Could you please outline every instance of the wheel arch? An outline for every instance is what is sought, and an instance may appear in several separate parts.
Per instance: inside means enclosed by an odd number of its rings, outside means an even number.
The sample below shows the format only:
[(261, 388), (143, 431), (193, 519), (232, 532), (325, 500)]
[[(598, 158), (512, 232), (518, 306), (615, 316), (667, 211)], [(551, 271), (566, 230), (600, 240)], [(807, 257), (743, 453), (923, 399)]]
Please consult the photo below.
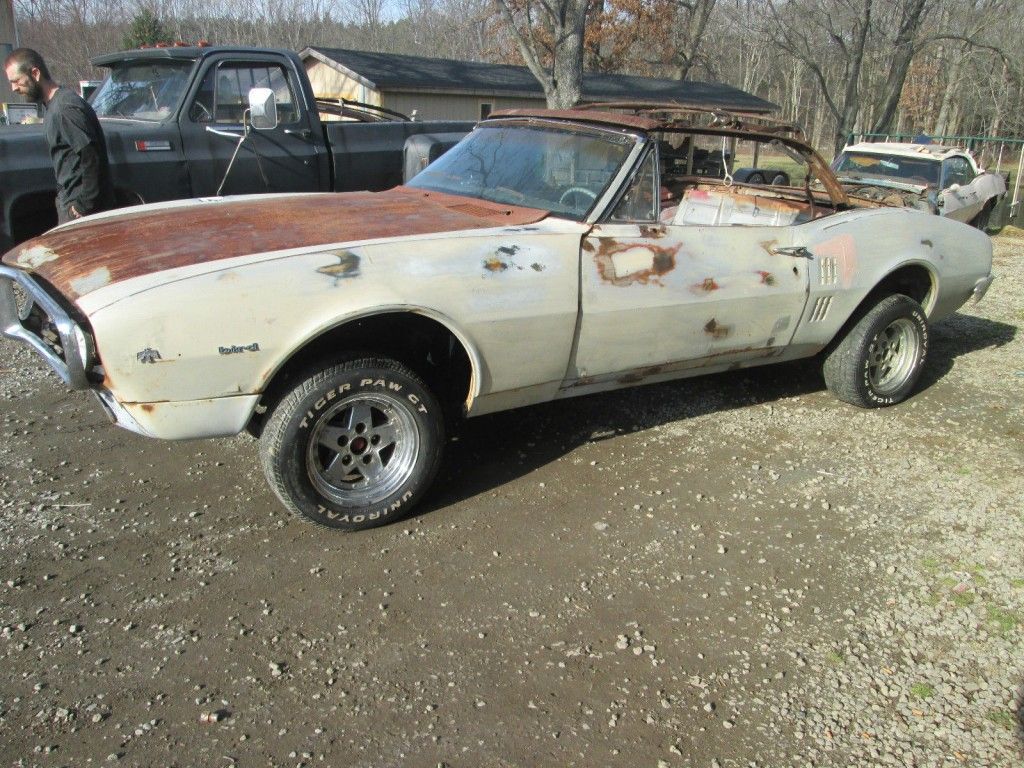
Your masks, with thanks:
[(447, 316), (425, 307), (403, 306), (378, 308), (373, 311), (347, 317), (307, 338), (265, 375), (260, 401), (247, 426), (248, 431), (257, 437), (262, 430), (265, 414), (269, 413), (300, 377), (317, 364), (354, 353), (393, 357), (421, 375), (442, 402), (448, 417), (455, 418), (460, 404), (467, 410), (480, 391), (484, 365), (478, 351), (465, 332)]
[(906, 295), (918, 303), (929, 318), (936, 301), (938, 284), (935, 273), (927, 263), (915, 260), (904, 262), (894, 267), (876, 282), (852, 311), (825, 350), (826, 355), (834, 349), (867, 312), (886, 296), (897, 294)]

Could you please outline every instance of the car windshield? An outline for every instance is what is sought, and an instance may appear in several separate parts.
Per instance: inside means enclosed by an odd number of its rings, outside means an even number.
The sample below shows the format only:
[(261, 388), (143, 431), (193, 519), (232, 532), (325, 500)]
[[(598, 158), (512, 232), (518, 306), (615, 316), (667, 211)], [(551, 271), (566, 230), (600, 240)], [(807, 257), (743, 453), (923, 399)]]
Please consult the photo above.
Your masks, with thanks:
[(635, 136), (597, 129), (564, 129), (557, 126), (515, 123), (496, 123), (481, 125), (465, 139), (411, 180), (409, 186), (508, 204), (542, 209), (575, 220), (582, 220), (608, 186), (638, 140)]
[(834, 161), (832, 167), (834, 172), (843, 179), (862, 180), (860, 179), (886, 178), (910, 183), (937, 186), (939, 181), (940, 163), (934, 159), (926, 158), (907, 157), (896, 155), (844, 151)]
[(133, 62), (116, 65), (112, 68), (110, 75), (92, 97), (91, 104), (99, 117), (118, 117), (157, 122), (164, 120), (176, 110), (188, 83), (188, 75), (193, 65), (193, 61), (181, 60), (164, 60), (151, 62)]

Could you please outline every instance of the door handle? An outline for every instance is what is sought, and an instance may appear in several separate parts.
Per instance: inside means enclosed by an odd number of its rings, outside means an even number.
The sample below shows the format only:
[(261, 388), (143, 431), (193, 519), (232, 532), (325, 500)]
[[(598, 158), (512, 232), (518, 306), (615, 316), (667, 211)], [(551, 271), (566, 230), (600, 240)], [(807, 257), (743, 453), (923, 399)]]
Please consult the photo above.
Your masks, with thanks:
[(308, 141), (312, 135), (310, 128), (294, 129), (289, 129), (284, 129), (284, 134), (292, 136), (296, 136)]
[(802, 246), (791, 246), (787, 247), (772, 247), (770, 252), (775, 255), (786, 255), (797, 258), (812, 259), (813, 255), (808, 249)]

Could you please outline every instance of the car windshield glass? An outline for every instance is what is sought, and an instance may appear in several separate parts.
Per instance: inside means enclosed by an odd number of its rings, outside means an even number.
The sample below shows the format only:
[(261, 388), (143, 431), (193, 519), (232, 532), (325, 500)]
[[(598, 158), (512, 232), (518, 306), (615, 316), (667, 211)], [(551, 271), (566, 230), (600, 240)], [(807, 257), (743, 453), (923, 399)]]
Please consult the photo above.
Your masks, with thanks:
[(177, 108), (188, 82), (188, 75), (194, 63), (190, 61), (165, 60), (150, 62), (133, 62), (116, 65), (112, 68), (110, 75), (93, 95), (91, 104), (99, 117), (119, 117), (158, 122), (170, 116)]
[(863, 179), (886, 178), (916, 184), (937, 185), (939, 180), (940, 162), (929, 158), (906, 157), (895, 155), (854, 152), (842, 152), (833, 163), (833, 171), (843, 179), (859, 180)]
[(542, 209), (575, 220), (582, 220), (612, 180), (638, 139), (634, 136), (599, 130), (564, 129), (555, 126), (497, 123), (480, 127), (409, 182), (409, 186), (508, 204)]

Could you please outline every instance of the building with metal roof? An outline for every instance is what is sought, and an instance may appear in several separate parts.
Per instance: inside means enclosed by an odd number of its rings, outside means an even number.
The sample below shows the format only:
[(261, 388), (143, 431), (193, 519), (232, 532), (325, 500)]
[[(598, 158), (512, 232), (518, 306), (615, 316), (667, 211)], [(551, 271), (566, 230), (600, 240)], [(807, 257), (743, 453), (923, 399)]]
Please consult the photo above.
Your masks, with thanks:
[[(299, 52), (318, 97), (359, 101), (426, 119), (481, 119), (493, 110), (545, 107), (543, 89), (527, 67), (311, 46)], [(584, 73), (583, 98), (588, 101), (673, 101), (721, 107), (730, 110), (765, 114), (778, 109), (776, 105), (737, 88), (723, 84), (672, 80), (603, 73)]]

